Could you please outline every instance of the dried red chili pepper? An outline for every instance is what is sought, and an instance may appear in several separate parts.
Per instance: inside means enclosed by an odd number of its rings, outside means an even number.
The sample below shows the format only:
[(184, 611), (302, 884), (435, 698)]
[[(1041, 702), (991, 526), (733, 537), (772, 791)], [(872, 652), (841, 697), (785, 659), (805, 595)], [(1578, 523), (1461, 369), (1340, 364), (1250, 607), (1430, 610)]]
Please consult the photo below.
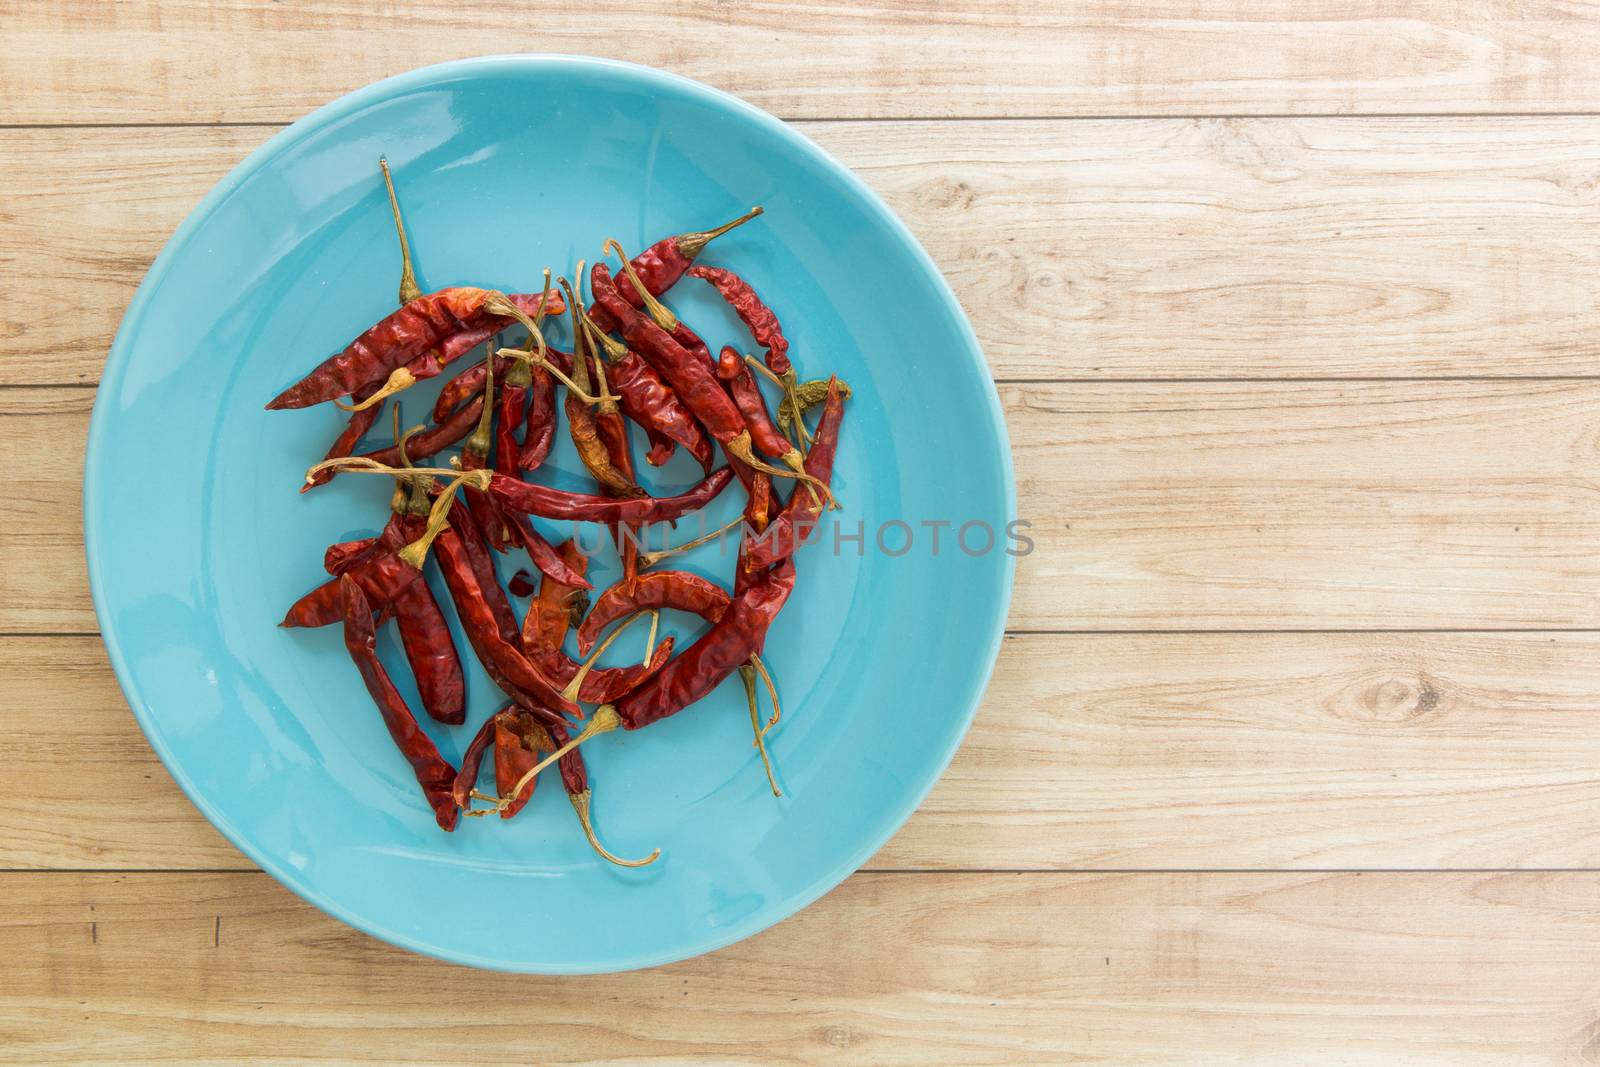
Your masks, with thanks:
[[(566, 303), (573, 315), (574, 327), (573, 351), (570, 376), (578, 389), (568, 393), (564, 403), (568, 430), (581, 461), (599, 485), (611, 495), (625, 497), (642, 495), (643, 491), (634, 483), (631, 477), (615, 466), (597, 424), (601, 412), (615, 416), (617, 412), (615, 399), (605, 396), (596, 397), (598, 410), (592, 410), (579, 394), (588, 395), (593, 387), (590, 371), (591, 363), (580, 323), (581, 307), (567, 280), (562, 278), (560, 283)], [(583, 263), (579, 262), (580, 277)]]
[(781, 460), (792, 467), (797, 463), (803, 463), (803, 456), (773, 422), (753, 373), (739, 352), (731, 346), (723, 346), (717, 364), (717, 376), (724, 381), (729, 392), (744, 418), (749, 429), (753, 446), (761, 453)]
[(518, 628), (515, 613), (500, 584), (492, 556), (488, 550), (486, 535), (469, 508), (458, 497), (449, 504), (449, 523), (458, 536), (459, 546), (476, 579), (484, 601), (492, 611), (496, 622), (496, 629), (502, 640), (515, 645), (518, 639)]
[[(562, 682), (568, 695), (585, 702), (597, 703), (615, 699), (635, 688), (663, 666), (670, 656), (673, 641), (670, 637), (657, 648), (646, 663), (610, 668), (599, 668), (575, 662), (562, 650), (562, 642), (580, 603), (581, 590), (546, 576), (541, 583), (539, 593), (523, 622), (521, 640), (523, 649), (545, 674)], [(586, 569), (587, 559), (570, 539), (557, 549), (568, 567), (580, 573)], [(572, 681), (582, 673), (583, 677), (574, 694)]]
[(692, 572), (667, 570), (641, 573), (612, 585), (596, 599), (577, 631), (579, 653), (587, 655), (602, 631), (617, 620), (641, 611), (668, 608), (692, 613), (712, 623), (718, 622), (729, 605), (729, 596), (720, 586)]
[[(434, 423), (442, 423), (463, 404), (473, 397), (481, 394), (486, 372), (487, 356), (485, 360), (471, 363), (444, 384), (435, 402), (432, 414)], [(509, 370), (515, 361), (506, 357), (495, 357), (494, 375), (502, 376)]]
[(368, 537), (345, 542), (338, 542), (328, 547), (325, 551), (323, 564), (327, 573), (336, 577), (345, 571), (357, 559), (373, 550), (379, 543), (379, 537)]
[(599, 305), (607, 308), (619, 323), (625, 340), (657, 369), (687, 407), (729, 454), (756, 470), (813, 484), (814, 480), (802, 470), (785, 470), (771, 466), (755, 456), (752, 450), (750, 433), (738, 408), (719, 383), (710, 366), (684, 349), (661, 327), (625, 304), (609, 276), (592, 275), (594, 293)]
[(470, 813), (472, 795), (481, 771), (482, 760), (489, 747), (496, 739), (496, 722), (504, 708), (483, 723), (473, 737), (462, 757), (461, 765), (453, 781), (452, 796), (455, 804), (465, 812)]
[(732, 271), (717, 267), (695, 266), (686, 272), (711, 284), (735, 312), (750, 331), (754, 340), (766, 350), (766, 364), (773, 372), (781, 376), (789, 372), (790, 363), (787, 357), (788, 342), (783, 335), (777, 316), (760, 298), (746, 281)]
[(454, 801), (453, 790), (456, 771), (439, 753), (432, 741), (422, 729), (377, 656), (375, 629), (370, 605), (356, 580), (347, 575), (339, 578), (342, 601), (346, 646), (383, 718), (390, 735), (410, 764), (440, 827), (448, 832), (454, 829), (459, 817), (459, 809)]
[[(495, 774), (497, 793), (509, 793), (528, 768), (536, 764), (542, 754), (553, 752), (556, 746), (545, 726), (527, 710), (513, 706), (493, 719), (495, 734)], [(528, 781), (498, 812), (502, 819), (512, 818), (524, 807), (534, 793), (535, 778)], [(551, 729), (559, 729), (559, 724), (552, 724)]]
[[(680, 445), (700, 462), (703, 469), (709, 471), (713, 458), (711, 445), (699, 424), (654, 368), (630, 348), (614, 340), (586, 319), (586, 332), (591, 340), (601, 345), (608, 361), (607, 380), (617, 395), (623, 414), (644, 427), (653, 444), (646, 460), (657, 467), (671, 457), (674, 446)], [(598, 262), (591, 270), (591, 279), (610, 276), (604, 265)]]
[(593, 587), (580, 573), (573, 571), (549, 541), (535, 529), (527, 516), (512, 512), (507, 515), (514, 538), (520, 542), (539, 572), (559, 582), (587, 589)]
[(506, 508), (522, 513), (548, 519), (631, 524), (671, 521), (705, 506), (725, 489), (733, 477), (731, 470), (722, 467), (687, 492), (671, 497), (640, 497), (620, 499), (566, 491), (496, 475), (489, 477), (488, 488)]
[[(651, 295), (658, 296), (672, 287), (690, 267), (696, 258), (711, 241), (763, 213), (763, 208), (756, 206), (746, 213), (709, 231), (685, 233), (661, 239), (631, 260), (630, 264)], [(597, 326), (605, 332), (615, 332), (620, 325), (605, 309), (595, 308), (590, 312)], [(630, 285), (628, 298), (633, 307), (643, 306), (643, 300)]]
[(702, 698), (763, 648), (767, 630), (794, 588), (795, 572), (792, 560), (784, 560), (769, 570), (754, 575), (743, 590), (734, 596), (720, 621), (648, 681), (614, 703), (601, 704), (580, 733), (525, 774), (527, 780), (592, 737), (621, 728), (634, 731), (669, 716)]
[(536, 368), (531, 373), (529, 396), (521, 444), (516, 457), (516, 466), (523, 471), (532, 471), (542, 465), (554, 443), (556, 428), (554, 378), (543, 368)]
[[(757, 569), (764, 568), (793, 555), (810, 531), (815, 528), (821, 509), (804, 494), (796, 491), (782, 512), (749, 548), (748, 566)], [(808, 472), (824, 483), (830, 482), (843, 412), (843, 395), (837, 379), (832, 379), (815, 439), (805, 459), (805, 465)]]
[[(508, 297), (496, 291), (474, 287), (451, 287), (417, 298), (378, 322), (296, 384), (283, 391), (267, 405), (268, 409), (301, 408), (354, 393), (459, 336), (483, 329), (485, 337), (509, 324), (511, 315), (487, 310), (486, 305), (509, 302), (527, 315), (537, 315), (542, 307), (539, 294), (515, 294)], [(553, 314), (560, 299), (552, 295), (549, 305), (542, 305)]]

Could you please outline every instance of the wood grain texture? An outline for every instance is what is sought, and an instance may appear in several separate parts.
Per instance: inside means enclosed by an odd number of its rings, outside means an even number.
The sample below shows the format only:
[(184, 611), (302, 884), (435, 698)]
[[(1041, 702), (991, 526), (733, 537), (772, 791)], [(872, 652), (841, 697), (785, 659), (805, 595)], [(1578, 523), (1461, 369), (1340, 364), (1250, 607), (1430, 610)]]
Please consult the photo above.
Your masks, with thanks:
[(0, 121), (11, 123), (286, 121), (358, 86), (429, 63), (493, 52), (591, 53), (658, 66), (731, 91), (786, 118), (1558, 111), (1589, 110), (1600, 96), (1600, 29), (1579, 0), (1510, 0), (1211, 3), (1169, 0), (1132, 5), (1014, 0), (1000, 7), (922, 1), (841, 5), (735, 0), (714, 5), (559, 0), (529, 12), (483, 0), (368, 3), (350, 0), (275, 5), (266, 0), (62, 5), (43, 0), (14, 0), (0, 9), (0, 84), (28, 87), (0, 99)]
[[(998, 379), (1502, 376), (1593, 375), (1600, 364), (1600, 313), (1590, 255), (1600, 240), (1600, 116), (1491, 119), (1239, 119), (1008, 122), (802, 123), (799, 128), (862, 175), (910, 225), (946, 273), (973, 322)], [(161, 245), (209, 188), (274, 130), (226, 127), (177, 129), (0, 130), (0, 266), (8, 265), (9, 298), (0, 309), (0, 385), (95, 382), (122, 312)]]
[[(1600, 500), (1593, 491), (1600, 381), (1450, 382), (1131, 383), (1008, 385), (1001, 390), (1016, 463), (1018, 494), (1037, 549), (1020, 560), (1009, 625), (1019, 630), (1229, 629), (1588, 628), (1600, 617)], [(21, 501), (10, 521), (0, 525), (0, 632), (82, 632), (95, 627), (81, 557), (81, 517), (77, 472), (91, 395), (86, 389), (0, 389), (0, 416), (7, 428)]]
[(9, 963), (0, 994), (0, 1062), (165, 1062), (557, 1063), (992, 1065), (1083, 1063), (1137, 1067), (1202, 1064), (1502, 1067), (1591, 1063), (1600, 1050), (1594, 973), (1600, 965), (1600, 874), (859, 875), (792, 920), (729, 949), (662, 969), (614, 976), (547, 979), (477, 973), (404, 953), (363, 936), (310, 908), (262, 874), (126, 875), (0, 874), (0, 953)]
[[(1016, 636), (1006, 641), (983, 707), (953, 763), (914, 817), (867, 866), (869, 870), (1335, 868), (1600, 868), (1600, 634), (1302, 635), (1120, 635)], [(10, 799), (0, 807), (0, 868), (159, 869), (252, 867), (189, 804), (140, 735), (95, 638), (0, 638), (0, 717), (6, 736)]]

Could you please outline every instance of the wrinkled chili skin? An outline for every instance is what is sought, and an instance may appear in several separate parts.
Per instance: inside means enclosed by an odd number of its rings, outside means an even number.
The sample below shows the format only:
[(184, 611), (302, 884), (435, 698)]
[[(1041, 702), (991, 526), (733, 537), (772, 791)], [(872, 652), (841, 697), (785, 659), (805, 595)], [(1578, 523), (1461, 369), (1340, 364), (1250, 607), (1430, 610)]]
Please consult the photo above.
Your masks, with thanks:
[[(358, 559), (345, 573), (361, 585), (365, 599), (381, 607), (393, 603), (403, 591), (420, 577), (420, 572), (406, 565), (390, 552), (383, 551)], [(341, 621), (344, 616), (338, 580), (331, 580), (320, 585), (296, 601), (290, 608), (280, 626), (287, 627), (321, 627)]]
[(462, 539), (453, 528), (446, 528), (433, 543), (433, 551), (455, 604), (465, 632), (491, 678), (518, 703), (532, 701), (558, 709), (575, 717), (581, 717), (581, 709), (560, 697), (559, 687), (537, 669), (521, 651), (519, 645), (508, 642), (501, 636), (499, 622), (463, 548)]
[(410, 764), (440, 827), (452, 832), (460, 815), (452, 794), (457, 772), (439, 753), (432, 741), (421, 728), (377, 656), (375, 644), (376, 635), (371, 608), (358, 583), (346, 575), (340, 579), (345, 643), (377, 707), (392, 738)]
[[(266, 405), (268, 409), (301, 408), (358, 392), (362, 387), (385, 379), (391, 371), (461, 335), (486, 329), (485, 337), (511, 323), (511, 319), (486, 313), (482, 307), (492, 291), (474, 287), (454, 287), (421, 296), (384, 318)], [(533, 318), (540, 307), (540, 294), (514, 294), (509, 298)], [(552, 294), (549, 310), (555, 313), (562, 300)]]
[[(519, 541), (527, 552), (531, 561), (539, 572), (559, 582), (585, 589), (592, 589), (592, 584), (580, 572), (574, 571), (550, 542), (534, 528), (528, 517), (511, 511), (507, 516), (515, 539)], [(514, 584), (511, 591), (517, 592)]]
[[(582, 586), (559, 578), (545, 577), (540, 583), (523, 621), (521, 635), (523, 646), (540, 645), (560, 649), (567, 633), (582, 617), (588, 608), (587, 589), (592, 588), (585, 576)], [(587, 558), (571, 539), (553, 549), (565, 566), (580, 577), (586, 575)]]
[[(490, 494), (468, 487), (463, 489), (457, 500), (464, 496), (477, 528), (487, 544), (491, 545), (498, 551), (505, 551), (512, 538), (509, 518), (502, 513), (498, 500)], [(469, 448), (463, 450), (458, 459), (461, 471), (488, 469), (487, 456), (477, 454)]]
[(729, 605), (729, 595), (718, 585), (692, 572), (669, 570), (644, 572), (616, 583), (597, 597), (576, 633), (580, 654), (587, 655), (603, 632), (610, 624), (636, 612), (655, 609), (673, 609), (692, 613), (712, 623), (719, 621)]
[[(438, 424), (443, 422), (471, 397), (482, 393), (486, 361), (479, 361), (466, 367), (445, 383), (436, 399), (433, 411), (433, 421)], [(511, 357), (496, 357), (495, 370), (496, 381), (500, 381), (515, 362)]]
[(521, 447), (516, 437), (516, 430), (525, 417), (530, 387), (507, 382), (499, 384), (496, 397), (497, 421), (495, 426), (494, 469), (503, 474), (514, 475), (519, 469), (518, 459)]
[[(559, 722), (545, 725), (525, 708), (514, 706), (494, 717), (496, 795), (504, 797), (541, 758), (542, 754), (554, 751), (554, 744), (550, 742), (550, 729), (560, 729)], [(523, 809), (533, 794), (537, 781), (536, 776), (499, 812), (501, 819), (510, 819)]]
[(724, 489), (734, 477), (729, 468), (720, 468), (686, 493), (670, 497), (642, 497), (622, 499), (565, 491), (494, 474), (489, 489), (504, 506), (520, 513), (548, 519), (633, 524), (673, 520), (704, 507)]
[(515, 613), (499, 582), (493, 559), (488, 550), (484, 534), (473, 513), (463, 505), (459, 495), (450, 504), (449, 521), (459, 540), (460, 548), (477, 581), (484, 600), (492, 610), (496, 621), (496, 631), (504, 641), (516, 644), (518, 631)]
[(344, 572), (358, 559), (379, 547), (379, 537), (369, 537), (346, 542), (339, 542), (329, 546), (324, 555), (324, 569), (331, 575), (336, 577)]
[[(477, 425), (481, 414), (483, 401), (480, 395), (450, 415), (446, 421), (424, 429), (407, 440), (407, 456), (415, 464), (419, 464), (469, 435)], [(388, 466), (398, 466), (400, 462), (398, 446), (392, 446), (363, 454), (363, 457)], [(332, 479), (337, 472), (329, 470), (317, 473), (300, 491), (305, 492), (314, 486), (323, 484)]]
[(717, 380), (709, 362), (688, 351), (652, 321), (626, 304), (609, 275), (600, 271), (591, 272), (591, 285), (597, 305), (610, 310), (626, 343), (656, 369), (686, 407), (714, 439), (723, 443), (733, 440), (746, 429), (738, 408)]
[(777, 427), (771, 417), (753, 372), (733, 346), (725, 346), (719, 355), (717, 375), (724, 383), (744, 419), (751, 436), (751, 443), (756, 450), (770, 458), (780, 458), (794, 450), (794, 446)]
[(529, 402), (526, 411), (522, 440), (516, 455), (516, 467), (523, 471), (531, 471), (540, 467), (548, 456), (554, 442), (556, 432), (555, 381), (548, 371), (541, 367), (532, 369), (531, 383), (528, 389)]
[(470, 807), (470, 793), (475, 788), (481, 769), (482, 759), (489, 747), (495, 740), (495, 725), (499, 712), (484, 722), (472, 739), (463, 755), (461, 765), (452, 785), (452, 797), (456, 805), (464, 810)]
[[(748, 565), (753, 568), (762, 569), (793, 555), (808, 532), (815, 528), (823, 506), (808, 493), (796, 490), (782, 512), (750, 547)], [(807, 473), (825, 484), (830, 482), (843, 412), (843, 398), (836, 379), (830, 379), (829, 392), (814, 440), (804, 462)]]
[(733, 597), (721, 620), (641, 687), (614, 702), (622, 726), (633, 731), (673, 714), (706, 696), (764, 646), (766, 632), (785, 602), (794, 585), (795, 574), (792, 560), (784, 560), (769, 571), (754, 575), (745, 588)]
[[(673, 286), (693, 264), (693, 258), (684, 255), (678, 244), (678, 236), (661, 239), (631, 259), (630, 263), (652, 296), (660, 296)], [(605, 332), (615, 332), (620, 326), (613, 312), (603, 308), (590, 308), (591, 319)], [(631, 283), (626, 291), (632, 307), (642, 307), (643, 301)]]
[[(710, 442), (692, 414), (652, 366), (630, 347), (623, 356), (607, 365), (607, 379), (625, 415), (645, 428), (652, 438), (652, 448), (646, 459), (657, 467), (669, 459), (672, 449), (663, 442), (681, 446), (701, 464), (703, 470), (709, 471), (714, 455)], [(610, 282), (610, 274), (601, 262), (591, 269), (591, 286)], [(602, 306), (597, 302), (594, 310), (599, 310)]]
[(711, 284), (746, 326), (756, 342), (766, 350), (765, 363), (775, 374), (784, 375), (790, 370), (790, 362), (787, 357), (788, 342), (783, 335), (777, 316), (760, 298), (746, 281), (730, 270), (707, 266), (694, 266), (686, 272)]

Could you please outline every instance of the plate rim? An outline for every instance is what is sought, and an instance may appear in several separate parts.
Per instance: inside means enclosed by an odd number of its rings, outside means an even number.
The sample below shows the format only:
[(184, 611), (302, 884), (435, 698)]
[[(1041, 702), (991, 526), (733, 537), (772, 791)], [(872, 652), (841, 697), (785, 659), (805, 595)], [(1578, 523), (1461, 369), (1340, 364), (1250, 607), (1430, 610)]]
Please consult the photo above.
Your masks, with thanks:
[(753, 122), (815, 158), (857, 195), (873, 217), (910, 250), (918, 269), (953, 316), (967, 358), (977, 365), (1001, 461), (1005, 522), (1017, 519), (1016, 479), (1009, 434), (993, 375), (966, 314), (940, 270), (909, 228), (857, 174), (792, 125), (732, 94), (683, 75), (612, 58), (560, 53), (522, 53), (476, 56), (424, 66), (379, 80), (336, 98), (292, 122), (248, 154), (208, 191), (169, 237), (141, 281), (120, 322), (97, 385), (86, 443), (82, 496), (84, 550), (97, 627), (120, 689), (146, 740), (190, 802), (239, 851), (280, 884), (323, 913), (367, 935), (409, 951), (446, 962), (507, 973), (559, 975), (623, 973), (699, 957), (751, 937), (790, 918), (845, 881), (890, 840), (922, 804), (965, 739), (989, 685), (1004, 637), (1014, 583), (1016, 557), (1005, 550), (987, 648), (973, 650), (983, 663), (952, 739), (927, 778), (880, 811), (882, 831), (867, 835), (862, 844), (800, 889), (775, 899), (774, 905), (679, 951), (657, 952), (592, 965), (505, 961), (422, 941), (357, 914), (298, 879), (296, 870), (262, 851), (206, 799), (159, 734), (107, 616), (96, 528), (104, 525), (98, 504), (99, 461), (108, 439), (112, 405), (105, 398), (119, 392), (143, 316), (181, 249), (220, 206), (247, 179), (301, 138), (358, 110), (409, 91), (455, 77), (515, 69), (601, 70), (651, 86), (672, 88)]

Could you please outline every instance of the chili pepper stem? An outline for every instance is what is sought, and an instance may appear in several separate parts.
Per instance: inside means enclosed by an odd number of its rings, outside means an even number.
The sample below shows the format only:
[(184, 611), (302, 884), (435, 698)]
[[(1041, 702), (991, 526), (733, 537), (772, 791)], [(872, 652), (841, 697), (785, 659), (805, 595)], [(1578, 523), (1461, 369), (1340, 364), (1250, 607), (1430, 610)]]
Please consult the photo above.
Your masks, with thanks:
[(622, 359), (627, 353), (627, 347), (604, 332), (595, 324), (586, 311), (581, 318), (586, 334), (604, 350), (606, 358), (612, 362)]
[(650, 613), (651, 623), (647, 639), (646, 647), (642, 662), (648, 664), (652, 658), (656, 647), (660, 616), (660, 609), (653, 609)]
[(471, 471), (455, 475), (453, 480), (442, 489), (429, 514), (424, 533), (397, 553), (400, 559), (417, 570), (421, 570), (432, 542), (449, 526), (448, 515), (452, 499), (464, 484), (481, 484), (486, 487), (488, 478), (474, 479), (474, 475), (490, 473), (486, 471)]
[(613, 238), (607, 238), (602, 245), (605, 253), (615, 253), (621, 261), (622, 269), (642, 299), (642, 303), (653, 322), (662, 329), (670, 333), (675, 331), (679, 324), (677, 317), (655, 298), (639, 276), (622, 246)]
[(709, 242), (764, 213), (764, 208), (757, 205), (744, 214), (709, 231), (693, 232), (680, 235), (674, 240), (679, 251), (686, 259), (694, 260)]
[(752, 653), (750, 663), (760, 674), (768, 691), (773, 707), (773, 714), (760, 732), (763, 737), (780, 722), (781, 714), (781, 706), (773, 679), (771, 675), (759, 654)]
[(732, 440), (724, 443), (724, 447), (736, 458), (753, 469), (772, 476), (797, 480), (810, 486), (815, 486), (826, 498), (829, 507), (836, 510), (840, 507), (827, 484), (802, 470), (796, 471), (773, 466), (755, 456), (752, 450), (749, 431), (745, 430)]
[(739, 667), (739, 673), (745, 689), (751, 724), (754, 737), (753, 745), (758, 749), (770, 787), (775, 797), (781, 797), (781, 791), (776, 782), (771, 762), (765, 746), (760, 720), (754, 668), (748, 663)]
[(382, 387), (366, 399), (354, 404), (347, 404), (335, 397), (333, 403), (342, 410), (353, 413), (362, 411), (381, 403), (388, 397), (403, 391), (416, 384), (418, 380), (408, 367), (402, 366), (392, 372)]
[(637, 559), (641, 569), (647, 568), (667, 558), (684, 553), (718, 538), (741, 524), (744, 520), (742, 514), (719, 528), (683, 544), (648, 553), (641, 553)]
[[(306, 479), (308, 483), (314, 482), (315, 476), (325, 471), (334, 470), (344, 473), (367, 473), (393, 476), (437, 476), (451, 478), (463, 477), (462, 471), (435, 467), (418, 467), (396, 468), (362, 456), (337, 457), (317, 463), (307, 470)], [(492, 471), (470, 471), (465, 475), (471, 488), (487, 490)]]
[(611, 633), (584, 661), (562, 692), (562, 696), (569, 702), (576, 700), (580, 689), (601, 654), (635, 621), (643, 616), (646, 612), (637, 612)]
[[(542, 760), (523, 775), (509, 792), (510, 799), (520, 795), (522, 789), (542, 771), (568, 752), (594, 737), (620, 728), (622, 724), (615, 707), (610, 704), (601, 704), (583, 730), (576, 736)], [(509, 806), (511, 800), (507, 797), (499, 797), (496, 804), (502, 808)]]
[(526, 361), (545, 370), (568, 388), (572, 395), (586, 404), (595, 405), (600, 404), (600, 399), (575, 384), (572, 379), (558, 368), (541, 357), (533, 356), (528, 352), (521, 349), (501, 348), (496, 351), (495, 355), (504, 358)]
[(629, 868), (639, 868), (649, 865), (661, 856), (661, 848), (654, 848), (649, 855), (641, 859), (631, 860), (623, 859), (610, 852), (598, 839), (593, 828), (590, 811), (592, 791), (587, 789), (580, 792), (569, 794), (569, 799), (576, 813), (584, 833), (590, 845), (601, 857), (618, 866)]
[(385, 184), (398, 237), (402, 258), (402, 274), (398, 293), (401, 305), (408, 304), (421, 296), (421, 291), (415, 279), (409, 246), (389, 166), (385, 157), (380, 157), (379, 164)]

